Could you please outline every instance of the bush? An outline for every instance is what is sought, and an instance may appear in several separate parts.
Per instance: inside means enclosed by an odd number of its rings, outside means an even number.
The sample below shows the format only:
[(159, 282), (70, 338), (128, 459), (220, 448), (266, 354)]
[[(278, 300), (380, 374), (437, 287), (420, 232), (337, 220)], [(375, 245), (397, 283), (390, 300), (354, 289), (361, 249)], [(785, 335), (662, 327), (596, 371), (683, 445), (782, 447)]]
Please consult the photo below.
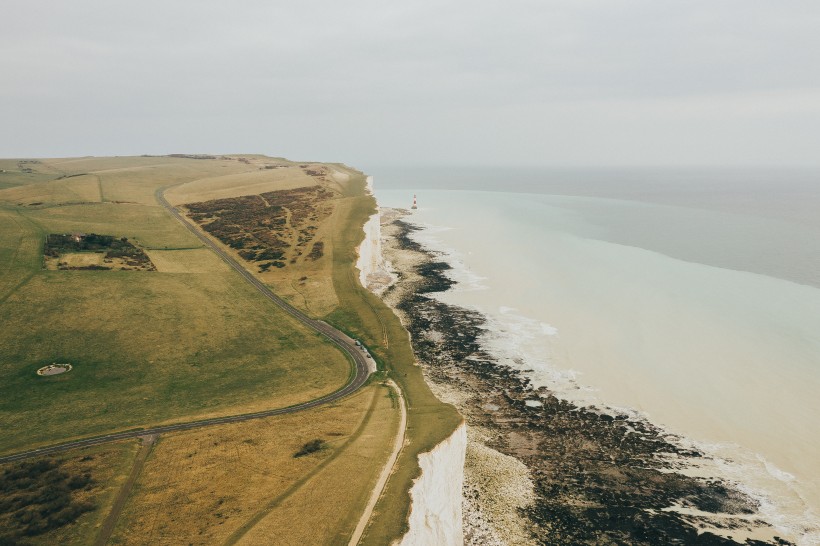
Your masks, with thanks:
[(322, 449), (325, 445), (324, 440), (318, 439), (314, 439), (307, 443), (298, 451), (294, 454), (294, 458), (297, 458), (314, 453)]
[(70, 489), (78, 489), (82, 488), (91, 483), (91, 478), (90, 474), (86, 474), (81, 476), (73, 476), (69, 479), (67, 484)]

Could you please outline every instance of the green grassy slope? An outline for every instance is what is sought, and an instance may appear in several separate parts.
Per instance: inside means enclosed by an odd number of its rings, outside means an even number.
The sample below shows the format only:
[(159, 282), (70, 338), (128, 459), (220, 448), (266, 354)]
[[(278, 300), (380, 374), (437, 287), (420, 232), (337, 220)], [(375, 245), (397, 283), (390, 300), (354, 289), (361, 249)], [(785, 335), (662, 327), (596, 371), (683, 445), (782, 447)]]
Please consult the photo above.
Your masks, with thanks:
[[(288, 405), (316, 397), (339, 388), (348, 379), (350, 364), (338, 350), (279, 310), (213, 257), (209, 265), (200, 250), (194, 250), (199, 266), (190, 267), (183, 251), (167, 254), (167, 259), (179, 261), (187, 273), (116, 271), (43, 271), (41, 245), (47, 232), (81, 231), (125, 236), (149, 248), (201, 248), (201, 244), (157, 204), (101, 203), (65, 205), (58, 200), (62, 190), (49, 193), (43, 189), (83, 177), (47, 181), (37, 180), (0, 191), (0, 343), (0, 453), (71, 438), (156, 423)], [(154, 189), (172, 180), (195, 179), (223, 169), (220, 162), (162, 158), (169, 170), (133, 168), (128, 178), (135, 196), (153, 195)], [(70, 362), (75, 368), (63, 376), (37, 377), (38, 367), (55, 362)], [(109, 184), (105, 169), (95, 171), (95, 160), (83, 160), (79, 165)], [(51, 203), (31, 206), (25, 190), (42, 201), (47, 194), (54, 197)], [(116, 158), (117, 176), (128, 170), (128, 159)], [(45, 173), (51, 168), (45, 159), (37, 168)], [(102, 167), (112, 168), (112, 159), (101, 159)], [(159, 158), (133, 158), (136, 164)], [(54, 161), (57, 169), (65, 162)]]

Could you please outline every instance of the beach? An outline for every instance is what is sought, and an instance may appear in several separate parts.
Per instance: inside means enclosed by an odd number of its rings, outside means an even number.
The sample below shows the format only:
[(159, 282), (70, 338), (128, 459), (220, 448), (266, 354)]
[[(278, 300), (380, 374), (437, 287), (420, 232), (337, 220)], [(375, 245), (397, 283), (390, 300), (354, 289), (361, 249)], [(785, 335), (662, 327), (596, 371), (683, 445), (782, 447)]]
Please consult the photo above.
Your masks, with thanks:
[[(440, 398), (454, 403), (467, 418), (470, 434), (465, 481), (465, 521), (488, 521), (480, 506), (471, 509), (471, 456), (486, 447), (525, 466), (512, 482), (530, 485), (533, 496), (500, 494), (495, 497), (522, 501), (506, 513), (527, 513), (525, 520), (511, 518), (500, 528), (516, 527), (535, 537), (564, 520), (564, 532), (623, 518), (633, 526), (635, 514), (619, 513), (619, 505), (638, 506), (641, 517), (654, 510), (665, 515), (651, 526), (669, 534), (655, 538), (662, 543), (676, 536), (685, 541), (687, 529), (708, 528), (717, 536), (773, 542), (776, 536), (799, 544), (817, 544), (812, 497), (813, 479), (811, 425), (815, 417), (808, 392), (796, 391), (793, 400), (777, 405), (757, 398), (758, 411), (734, 422), (724, 407), (736, 401), (722, 369), (702, 370), (688, 364), (691, 386), (667, 370), (617, 368), (613, 355), (585, 352), (569, 344), (573, 327), (599, 337), (621, 333), (605, 306), (620, 310), (629, 307), (605, 294), (618, 286), (618, 260), (598, 264), (612, 278), (611, 285), (601, 284), (583, 299), (571, 290), (585, 282), (589, 291), (591, 276), (575, 270), (576, 278), (557, 277), (558, 267), (545, 267), (529, 298), (534, 306), (544, 302), (544, 292), (551, 288), (573, 303), (554, 298), (549, 322), (518, 295), (532, 288), (524, 274), (500, 291), (494, 283), (517, 263), (514, 257), (527, 252), (553, 260), (577, 250), (555, 238), (550, 241), (550, 253), (534, 247), (537, 237), (509, 241), (505, 225), (512, 221), (498, 212), (500, 197), (479, 211), (484, 221), (469, 233), (459, 224), (461, 212), (450, 210), (451, 226), (430, 223), (435, 207), (481, 207), (469, 192), (452, 192), (458, 199), (427, 192), (421, 210), (403, 219), (410, 224), (390, 235), (383, 225), (385, 258), (393, 263), (401, 280), (387, 300), (400, 311), (414, 338), (414, 348)], [(761, 381), (768, 382), (775, 399), (783, 394), (774, 379), (788, 384), (790, 369), (781, 366), (771, 377), (748, 365), (732, 382), (758, 396)], [(681, 408), (678, 400), (668, 400), (665, 407), (651, 400), (669, 391), (655, 388), (656, 382), (671, 381), (692, 389), (691, 407)], [(769, 355), (759, 349), (768, 340), (758, 325), (740, 324), (750, 330), (735, 342), (751, 338), (749, 364)], [(558, 451), (569, 466), (590, 460), (590, 450), (601, 458), (584, 470), (544, 468), (542, 459)], [(797, 294), (782, 304), (810, 315), (811, 288), (788, 285)], [(578, 500), (616, 512), (595, 517), (563, 513)], [(785, 439), (763, 450), (749, 440), (765, 438), (774, 419), (786, 425), (772, 428)], [(656, 290), (642, 290), (622, 296), (636, 302), (648, 292), (654, 301), (661, 297), (665, 285)], [(625, 453), (617, 430), (643, 439)], [(585, 367), (567, 365), (567, 355), (601, 360)], [(654, 335), (639, 318), (623, 317), (624, 323)], [(598, 339), (584, 344), (610, 349), (618, 345), (610, 339)], [(687, 327), (686, 308), (679, 305), (678, 328)], [(415, 298), (401, 310), (402, 286)], [(675, 476), (673, 483), (656, 484), (654, 474)], [(571, 485), (551, 481), (562, 475), (582, 483)], [(693, 356), (674, 346), (671, 359)], [(500, 249), (482, 260), (475, 257), (484, 249)], [(651, 287), (658, 279), (647, 272), (644, 287)], [(724, 290), (716, 301), (731, 301), (733, 294)], [(396, 257), (411, 254), (425, 266)], [(790, 436), (808, 436), (802, 444), (788, 441)], [(396, 202), (387, 190), (380, 202)], [(583, 439), (580, 453), (568, 447)], [(632, 249), (618, 245), (618, 258)], [(575, 325), (569, 319), (569, 307), (575, 307)], [(710, 316), (691, 311), (691, 320)], [(732, 279), (739, 295), (746, 287)], [(492, 498), (485, 486), (478, 498)], [(634, 475), (633, 468), (640, 467), (648, 475)], [(588, 301), (598, 301), (598, 308), (585, 308)], [(568, 543), (582, 538), (568, 533)], [(779, 318), (784, 312), (775, 308), (771, 313)], [(484, 512), (504, 513), (497, 506)], [(408, 272), (419, 269), (422, 280)], [(659, 329), (670, 326), (656, 318)], [(788, 465), (789, 457), (797, 462), (796, 469)], [(630, 399), (631, 392), (648, 396)], [(436, 218), (449, 218), (439, 210)], [(654, 483), (648, 490), (642, 480)]]

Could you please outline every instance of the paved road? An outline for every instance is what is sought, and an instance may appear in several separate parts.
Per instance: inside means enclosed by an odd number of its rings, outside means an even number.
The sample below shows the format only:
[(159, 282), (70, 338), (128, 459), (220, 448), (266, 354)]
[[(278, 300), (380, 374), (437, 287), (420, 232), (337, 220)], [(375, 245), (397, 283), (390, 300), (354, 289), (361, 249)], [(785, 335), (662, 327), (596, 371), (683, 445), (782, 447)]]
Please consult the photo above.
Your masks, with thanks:
[(165, 199), (163, 192), (165, 188), (160, 188), (155, 194), (159, 203), (182, 223), (193, 234), (216, 253), (223, 260), (264, 296), (298, 321), (321, 334), (337, 346), (354, 361), (354, 372), (348, 383), (339, 390), (317, 399), (287, 407), (237, 415), (188, 422), (143, 429), (138, 429), (103, 435), (45, 447), (0, 457), (0, 463), (16, 461), (46, 454), (51, 454), (81, 447), (96, 445), (126, 439), (229, 423), (233, 423), (301, 411), (336, 401), (354, 392), (364, 385), (374, 365), (356, 345), (353, 339), (324, 322), (310, 318), (277, 296), (216, 244), (195, 227)]

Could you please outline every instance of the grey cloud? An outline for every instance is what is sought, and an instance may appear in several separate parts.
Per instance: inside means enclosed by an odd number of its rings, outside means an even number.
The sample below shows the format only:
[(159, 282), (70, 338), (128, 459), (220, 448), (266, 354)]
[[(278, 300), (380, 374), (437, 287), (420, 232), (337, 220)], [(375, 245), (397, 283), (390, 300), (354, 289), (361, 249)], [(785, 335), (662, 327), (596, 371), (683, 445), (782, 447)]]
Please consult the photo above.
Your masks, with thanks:
[(820, 131), (820, 68), (814, 58), (820, 49), (820, 5), (809, 1), (767, 2), (752, 0), (624, 0), (380, 2), (366, 0), (290, 2), (119, 2), (93, 1), (55, 2), (7, 0), (3, 13), (11, 23), (0, 37), (0, 114), (4, 128), (0, 136), (0, 156), (153, 153), (181, 151), (251, 151), (365, 164), (415, 161), (432, 162), (562, 164), (819, 163), (808, 143)]

